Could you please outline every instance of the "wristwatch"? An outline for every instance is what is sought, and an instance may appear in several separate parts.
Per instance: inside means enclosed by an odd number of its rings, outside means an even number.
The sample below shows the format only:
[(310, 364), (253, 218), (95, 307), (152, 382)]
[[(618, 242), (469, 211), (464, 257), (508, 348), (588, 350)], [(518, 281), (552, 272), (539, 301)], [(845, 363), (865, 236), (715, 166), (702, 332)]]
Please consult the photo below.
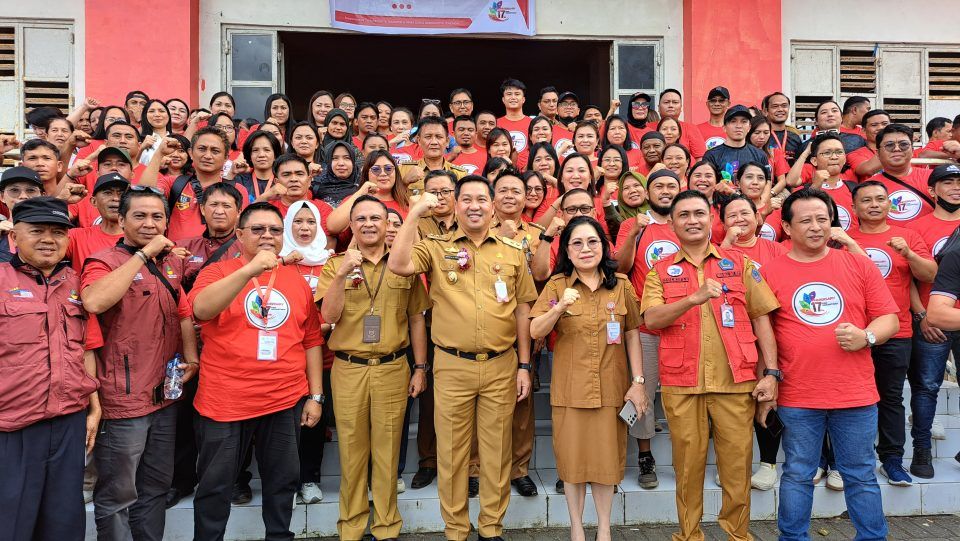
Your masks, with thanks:
[(783, 375), (781, 370), (777, 369), (763, 369), (763, 376), (772, 376), (779, 382), (783, 382)]
[(865, 338), (866, 336), (867, 347), (871, 348), (876, 345), (876, 338), (875, 334), (871, 331), (865, 328)]
[(915, 313), (912, 315), (913, 321), (918, 323), (923, 321), (926, 317), (928, 312), (924, 311), (920, 311), (920, 312)]
[(548, 235), (544, 232), (539, 233), (539, 239), (543, 241), (545, 241), (551, 243), (554, 241), (555, 237), (550, 235)]
[(529, 372), (533, 371), (532, 370), (532, 364), (530, 363), (519, 363), (518, 365), (518, 369), (526, 370)]
[(413, 366), (414, 370), (422, 370), (425, 372), (429, 372), (429, 364), (425, 363), (423, 364), (414, 364)]
[(318, 403), (318, 404), (323, 405), (325, 401), (325, 395), (323, 394), (311, 394), (313, 395), (308, 395), (308, 398), (313, 400)]
[(644, 385), (645, 383), (645, 379), (643, 375), (638, 375), (640, 376), (634, 376), (631, 381), (635, 384)]

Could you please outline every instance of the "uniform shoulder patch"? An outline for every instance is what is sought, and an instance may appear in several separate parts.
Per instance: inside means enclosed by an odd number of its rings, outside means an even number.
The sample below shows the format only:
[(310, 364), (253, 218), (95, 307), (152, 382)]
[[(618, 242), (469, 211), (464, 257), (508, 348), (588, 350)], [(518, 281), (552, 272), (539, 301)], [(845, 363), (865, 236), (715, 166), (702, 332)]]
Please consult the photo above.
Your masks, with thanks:
[(522, 244), (514, 240), (502, 237), (499, 237), (501, 241), (506, 245), (514, 248), (520, 250), (524, 249), (523, 248)]
[(545, 227), (533, 222), (527, 222), (526, 225), (536, 230), (542, 231), (546, 231)]
[(448, 166), (449, 170), (454, 171), (465, 173), (465, 174), (469, 172), (464, 168), (458, 165), (450, 163)]
[(428, 234), (426, 238), (437, 241), (448, 241), (449, 239), (449, 235), (435, 234)]

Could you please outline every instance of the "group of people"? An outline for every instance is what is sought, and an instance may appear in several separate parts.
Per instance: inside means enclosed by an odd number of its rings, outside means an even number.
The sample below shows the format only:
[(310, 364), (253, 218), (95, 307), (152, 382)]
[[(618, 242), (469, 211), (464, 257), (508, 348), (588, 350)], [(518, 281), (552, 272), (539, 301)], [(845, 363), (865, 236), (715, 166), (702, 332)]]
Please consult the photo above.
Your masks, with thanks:
[[(19, 164), (0, 175), (0, 334), (0, 539), (82, 539), (85, 497), (92, 499), (98, 539), (162, 539), (166, 509), (193, 493), (195, 539), (222, 539), (232, 505), (251, 501), (252, 456), (259, 468), (265, 539), (289, 539), (293, 502), (319, 503), (323, 448), (335, 427), (340, 471), (338, 534), (346, 540), (398, 538), (404, 520), (398, 509), (413, 400), (418, 400), (416, 490), (436, 481), (447, 540), (468, 539), (468, 498), (479, 496), (478, 538), (500, 540), (512, 486), (522, 498), (538, 494), (528, 472), (535, 422), (533, 394), (549, 361), (553, 451), (575, 541), (584, 541), (583, 512), (589, 483), (598, 518), (597, 539), (609, 540), (612, 496), (625, 475), (628, 436), (638, 439), (639, 486), (651, 490), (660, 484), (651, 439), (671, 438), (680, 539), (700, 539), (708, 442), (713, 438), (723, 499), (719, 523), (732, 539), (749, 539), (751, 489), (781, 488), (778, 518), (782, 539), (807, 539), (815, 484), (843, 491), (859, 539), (884, 539), (887, 533), (876, 472), (897, 487), (934, 476), (930, 439), (944, 437), (934, 413), (949, 354), (960, 344), (960, 241), (952, 239), (960, 215), (960, 120), (931, 119), (926, 146), (914, 149), (914, 131), (860, 97), (819, 104), (812, 135), (789, 126), (790, 98), (775, 91), (754, 108), (736, 104), (720, 85), (705, 97), (711, 120), (698, 126), (682, 120), (681, 92), (638, 93), (604, 111), (552, 86), (539, 90), (533, 117), (524, 83), (509, 78), (501, 85), (503, 116), (476, 107), (469, 89), (454, 89), (447, 103), (425, 98), (417, 111), (320, 90), (308, 101), (305, 120), (296, 122), (290, 98), (274, 93), (265, 102), (263, 120), (237, 118), (233, 96), (219, 91), (205, 110), (131, 91), (123, 105), (102, 105), (91, 97), (69, 114), (43, 107), (27, 114), (35, 139), (0, 136), (0, 152), (19, 150)], [(904, 384), (909, 381), (913, 456), (906, 468)], [(660, 399), (669, 431), (661, 432), (653, 404)], [(914, 157), (943, 162), (933, 168), (912, 163)], [(760, 444), (759, 466), (754, 473), (753, 438)], [(777, 453), (786, 455), (778, 477)]]

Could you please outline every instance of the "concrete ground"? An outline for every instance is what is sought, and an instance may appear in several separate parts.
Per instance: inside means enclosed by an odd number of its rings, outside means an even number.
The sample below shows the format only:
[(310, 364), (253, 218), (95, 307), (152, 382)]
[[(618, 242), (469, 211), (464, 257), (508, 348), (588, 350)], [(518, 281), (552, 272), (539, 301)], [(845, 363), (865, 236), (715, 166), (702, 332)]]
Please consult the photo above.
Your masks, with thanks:
[[(889, 533), (888, 539), (901, 541), (920, 540), (957, 541), (960, 537), (960, 515), (888, 517)], [(854, 540), (855, 532), (849, 520), (844, 518), (813, 519), (810, 532), (811, 539), (816, 541)], [(613, 541), (642, 541), (669, 540), (677, 525), (616, 526), (613, 531)], [(569, 529), (531, 529), (527, 530), (509, 530), (504, 532), (504, 538), (508, 541), (569, 541)], [(778, 533), (775, 521), (753, 521), (751, 525), (751, 531), (757, 541), (777, 541)], [(707, 540), (723, 541), (728, 538), (717, 523), (704, 523), (703, 528)], [(405, 541), (444, 541), (443, 533), (428, 534), (406, 534), (400, 537)], [(593, 539), (595, 530), (588, 528), (585, 535), (588, 540)], [(314, 538), (315, 541), (331, 541), (338, 538)]]

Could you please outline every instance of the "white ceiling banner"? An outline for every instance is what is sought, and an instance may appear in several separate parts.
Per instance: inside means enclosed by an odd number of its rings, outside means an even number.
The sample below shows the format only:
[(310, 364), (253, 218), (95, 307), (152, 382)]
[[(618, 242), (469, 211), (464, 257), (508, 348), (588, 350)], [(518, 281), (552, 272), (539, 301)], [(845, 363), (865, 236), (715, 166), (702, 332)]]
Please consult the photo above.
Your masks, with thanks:
[(535, 36), (535, 0), (329, 0), (332, 27), (368, 33), (391, 34), (474, 34), (504, 33)]

